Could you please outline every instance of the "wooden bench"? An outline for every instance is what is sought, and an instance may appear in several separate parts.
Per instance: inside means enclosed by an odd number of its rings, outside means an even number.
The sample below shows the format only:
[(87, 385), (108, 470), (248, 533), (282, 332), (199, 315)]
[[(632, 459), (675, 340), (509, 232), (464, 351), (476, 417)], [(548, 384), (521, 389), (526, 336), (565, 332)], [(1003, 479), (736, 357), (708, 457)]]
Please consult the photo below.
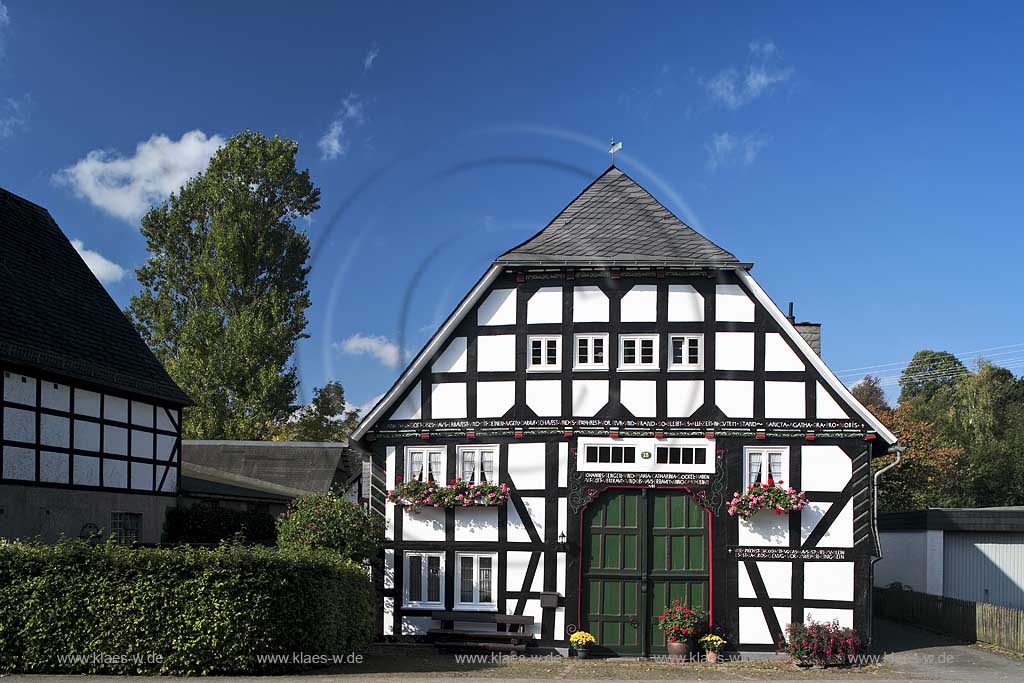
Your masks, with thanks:
[[(525, 632), (525, 627), (535, 624), (533, 616), (514, 615), (469, 611), (438, 611), (431, 613), (431, 618), (440, 622), (441, 628), (428, 630), (428, 635), (434, 637), (436, 646), (441, 650), (461, 649), (512, 652), (524, 652), (528, 643), (533, 640), (533, 635)], [(478, 623), (495, 624), (499, 630), (490, 631), (454, 628), (455, 621)]]

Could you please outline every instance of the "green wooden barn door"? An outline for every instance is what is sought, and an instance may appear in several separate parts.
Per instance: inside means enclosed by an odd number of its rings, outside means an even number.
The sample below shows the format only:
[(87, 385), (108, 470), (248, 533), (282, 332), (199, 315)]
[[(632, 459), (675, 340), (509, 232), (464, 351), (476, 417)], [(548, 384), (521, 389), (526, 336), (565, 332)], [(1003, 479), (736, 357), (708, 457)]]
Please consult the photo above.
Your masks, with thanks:
[(588, 551), (584, 557), (583, 602), (586, 609), (586, 627), (598, 640), (598, 652), (621, 655), (642, 655), (665, 651), (664, 639), (657, 627), (657, 617), (672, 600), (679, 599), (695, 609), (705, 609), (707, 601), (707, 535), (704, 510), (689, 496), (680, 492), (665, 492), (644, 489), (610, 491), (588, 506), (584, 519), (584, 538)]

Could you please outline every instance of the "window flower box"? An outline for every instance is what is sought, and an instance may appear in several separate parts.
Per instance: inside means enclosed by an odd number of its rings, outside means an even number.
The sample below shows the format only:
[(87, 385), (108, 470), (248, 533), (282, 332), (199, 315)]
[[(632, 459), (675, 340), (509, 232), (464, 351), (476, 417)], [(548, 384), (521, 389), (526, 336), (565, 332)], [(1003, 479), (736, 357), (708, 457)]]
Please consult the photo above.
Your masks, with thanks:
[(443, 508), (454, 508), (476, 506), (499, 506), (507, 501), (510, 489), (507, 485), (484, 481), (476, 483), (466, 481), (461, 478), (454, 479), (447, 485), (431, 481), (412, 480), (404, 481), (398, 476), (395, 488), (387, 493), (387, 500), (395, 504), (407, 506), (411, 512), (417, 513), (425, 506)]
[(733, 497), (729, 504), (728, 511), (731, 516), (737, 516), (747, 522), (758, 513), (764, 510), (770, 510), (779, 515), (801, 509), (808, 504), (805, 492), (796, 490), (792, 487), (784, 488), (782, 479), (776, 482), (769, 478), (766, 484), (751, 484), (744, 493), (734, 492)]

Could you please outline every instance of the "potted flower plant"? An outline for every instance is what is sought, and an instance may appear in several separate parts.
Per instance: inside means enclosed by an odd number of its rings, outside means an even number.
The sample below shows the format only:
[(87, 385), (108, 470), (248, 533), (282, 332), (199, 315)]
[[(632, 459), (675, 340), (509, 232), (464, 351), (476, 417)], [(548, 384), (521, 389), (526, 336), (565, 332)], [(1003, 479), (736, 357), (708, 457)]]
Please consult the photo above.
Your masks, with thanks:
[(582, 659), (588, 657), (590, 646), (596, 643), (595, 637), (587, 631), (578, 631), (570, 635), (570, 644), (575, 651), (577, 657)]
[(779, 648), (789, 655), (796, 666), (822, 668), (853, 663), (857, 655), (863, 653), (865, 646), (859, 635), (854, 629), (840, 626), (837, 621), (827, 622), (816, 622), (810, 620), (806, 622), (789, 624), (786, 629), (786, 638)]
[(745, 521), (749, 520), (761, 510), (773, 510), (777, 516), (804, 508), (808, 503), (805, 492), (797, 490), (790, 486), (784, 489), (782, 480), (775, 481), (769, 478), (767, 483), (750, 485), (744, 493), (734, 492), (733, 497), (729, 502), (728, 513), (732, 516), (738, 516)]
[(676, 659), (687, 657), (690, 652), (690, 642), (695, 632), (696, 626), (703, 618), (703, 614), (683, 605), (679, 599), (678, 599), (658, 617), (659, 628), (665, 633), (668, 652), (671, 658)]
[(717, 663), (720, 651), (726, 645), (727, 641), (719, 636), (711, 633), (700, 638), (699, 642), (706, 652), (709, 663)]

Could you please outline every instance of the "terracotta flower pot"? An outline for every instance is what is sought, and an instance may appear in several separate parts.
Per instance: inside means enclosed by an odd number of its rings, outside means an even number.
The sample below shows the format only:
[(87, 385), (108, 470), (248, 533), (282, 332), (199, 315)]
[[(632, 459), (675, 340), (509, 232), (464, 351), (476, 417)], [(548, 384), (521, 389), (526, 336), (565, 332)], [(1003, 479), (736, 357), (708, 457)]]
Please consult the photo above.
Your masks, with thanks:
[(678, 661), (688, 659), (690, 652), (690, 645), (688, 641), (667, 641), (667, 648), (669, 656), (672, 661)]
[(710, 652), (710, 651), (706, 653), (707, 655), (707, 661), (712, 664), (718, 663), (719, 657), (719, 652)]

